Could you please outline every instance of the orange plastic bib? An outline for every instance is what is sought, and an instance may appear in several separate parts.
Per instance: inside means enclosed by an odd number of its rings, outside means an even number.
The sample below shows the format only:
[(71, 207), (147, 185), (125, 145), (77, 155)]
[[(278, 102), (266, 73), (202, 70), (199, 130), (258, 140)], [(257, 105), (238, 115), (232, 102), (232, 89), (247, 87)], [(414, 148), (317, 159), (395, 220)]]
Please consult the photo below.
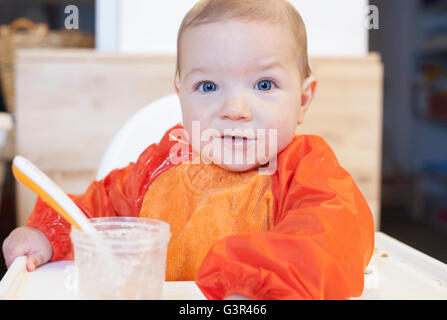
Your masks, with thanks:
[(268, 230), (273, 227), (273, 197), (271, 187), (271, 177), (258, 175), (257, 170), (240, 173), (227, 171), (214, 164), (182, 164), (172, 168), (161, 174), (151, 185), (144, 198), (140, 216), (162, 220), (170, 224), (172, 236), (168, 247), (167, 268), (167, 273), (166, 277), (168, 281), (179, 281), (194, 280), (198, 269), (209, 250), (218, 240), (228, 236)]

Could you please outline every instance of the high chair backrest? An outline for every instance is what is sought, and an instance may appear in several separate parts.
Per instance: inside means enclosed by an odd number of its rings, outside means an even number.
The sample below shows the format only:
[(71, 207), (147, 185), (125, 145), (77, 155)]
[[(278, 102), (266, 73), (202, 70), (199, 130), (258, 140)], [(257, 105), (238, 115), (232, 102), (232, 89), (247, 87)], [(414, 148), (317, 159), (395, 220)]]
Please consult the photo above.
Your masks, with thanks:
[(152, 143), (159, 142), (166, 130), (176, 124), (182, 121), (180, 103), (177, 94), (172, 94), (156, 100), (145, 106), (132, 116), (114, 136), (101, 160), (96, 177), (99, 180), (106, 176), (112, 169), (124, 167), (130, 162), (135, 162), (140, 154)]

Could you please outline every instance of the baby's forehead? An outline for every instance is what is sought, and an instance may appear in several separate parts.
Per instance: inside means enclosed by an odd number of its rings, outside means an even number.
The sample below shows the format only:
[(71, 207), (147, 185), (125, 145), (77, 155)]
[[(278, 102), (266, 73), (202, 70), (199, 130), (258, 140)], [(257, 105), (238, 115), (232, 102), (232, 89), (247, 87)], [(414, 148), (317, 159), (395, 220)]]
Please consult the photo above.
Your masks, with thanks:
[(303, 53), (292, 31), (287, 29), (284, 23), (273, 23), (261, 20), (247, 22), (231, 19), (192, 26), (185, 29), (186, 33), (178, 44), (178, 71), (184, 75), (188, 73), (194, 68), (200, 68), (201, 64), (214, 69), (209, 71), (219, 71), (229, 67), (236, 68), (240, 67), (242, 72), (247, 71), (257, 71), (270, 62), (264, 60), (277, 60), (280, 67), (287, 73), (297, 72), (301, 75), (301, 67), (300, 63)]
[(231, 19), (208, 23), (204, 23), (196, 26), (191, 26), (185, 29), (186, 34), (182, 36), (178, 44), (180, 53), (186, 47), (191, 47), (191, 41), (196, 45), (192, 47), (195, 51), (201, 51), (222, 46), (223, 52), (227, 48), (232, 48), (237, 46), (250, 47), (259, 50), (265, 51), (269, 49), (273, 50), (280, 46), (283, 51), (281, 55), (287, 55), (292, 50), (296, 52), (302, 47), (299, 40), (295, 35), (290, 27), (285, 23), (274, 23), (262, 20), (248, 21), (243, 21)]

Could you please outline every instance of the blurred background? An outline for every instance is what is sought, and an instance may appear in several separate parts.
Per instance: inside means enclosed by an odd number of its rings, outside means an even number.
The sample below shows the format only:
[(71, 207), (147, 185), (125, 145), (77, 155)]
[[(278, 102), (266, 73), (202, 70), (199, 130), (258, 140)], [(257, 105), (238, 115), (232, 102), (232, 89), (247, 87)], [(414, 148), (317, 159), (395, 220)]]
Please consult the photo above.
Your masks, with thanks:
[[(292, 0), (307, 25), (312, 69), (320, 83), (315, 102), (310, 112), (308, 123), (296, 132), (321, 134), (333, 148), (343, 166), (352, 174), (373, 211), (377, 229), (447, 264), (447, 106), (447, 0)], [(110, 140), (132, 114), (151, 101), (172, 93), (177, 30), (184, 15), (195, 4), (196, 0), (81, 0), (75, 1), (39, 0), (0, 0), (0, 144), (2, 165), (0, 171), (1, 200), (0, 211), (0, 242), (17, 226), (25, 225), (35, 199), (34, 195), (15, 183), (10, 168), (12, 156), (19, 153), (33, 161), (69, 193), (82, 193), (95, 177), (97, 168)], [(0, 278), (7, 271), (1, 256), (0, 261)], [(67, 6), (76, 6), (77, 12), (67, 10)], [(375, 17), (371, 5), (378, 9)]]

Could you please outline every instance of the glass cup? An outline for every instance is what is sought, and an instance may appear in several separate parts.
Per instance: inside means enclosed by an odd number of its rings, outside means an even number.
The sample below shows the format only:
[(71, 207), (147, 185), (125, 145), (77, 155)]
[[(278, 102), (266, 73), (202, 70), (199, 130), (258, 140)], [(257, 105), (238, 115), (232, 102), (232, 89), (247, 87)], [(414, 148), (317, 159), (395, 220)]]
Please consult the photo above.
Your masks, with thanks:
[(75, 266), (77, 267), (79, 299), (161, 299), (166, 270), (167, 246), (171, 235), (168, 224), (162, 221), (146, 218), (124, 217), (106, 217), (89, 219), (98, 231), (99, 237), (94, 237), (73, 227), (70, 234), (74, 248), (74, 254)]

